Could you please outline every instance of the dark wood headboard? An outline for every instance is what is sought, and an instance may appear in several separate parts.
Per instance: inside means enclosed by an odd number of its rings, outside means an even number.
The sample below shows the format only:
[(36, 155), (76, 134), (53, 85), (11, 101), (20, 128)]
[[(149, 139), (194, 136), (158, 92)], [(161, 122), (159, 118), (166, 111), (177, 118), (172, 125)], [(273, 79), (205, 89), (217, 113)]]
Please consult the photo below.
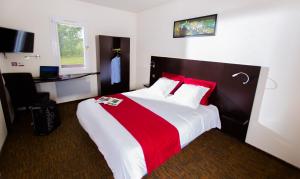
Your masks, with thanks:
[[(167, 72), (184, 75), (185, 77), (189, 77), (193, 78), (206, 80), (218, 82), (216, 89), (210, 98), (210, 103), (218, 107), (221, 116), (222, 115), (230, 116), (243, 122), (250, 119), (253, 103), (257, 85), (261, 67), (257, 66), (252, 66), (246, 65), (212, 62), (193, 60), (173, 58), (152, 56), (151, 61), (150, 83), (151, 85), (161, 76), (162, 72)], [(242, 75), (233, 78), (232, 75), (239, 72), (244, 72), (248, 74), (250, 78), (249, 83), (244, 85), (243, 82), (246, 77)]]

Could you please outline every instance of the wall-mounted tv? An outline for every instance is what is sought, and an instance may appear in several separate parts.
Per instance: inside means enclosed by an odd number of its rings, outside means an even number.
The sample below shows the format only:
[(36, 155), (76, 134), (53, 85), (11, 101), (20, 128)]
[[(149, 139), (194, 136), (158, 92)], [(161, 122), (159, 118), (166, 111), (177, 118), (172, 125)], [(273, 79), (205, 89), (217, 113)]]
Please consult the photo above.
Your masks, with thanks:
[(14, 53), (21, 52), (28, 53), (32, 53), (34, 48), (34, 33), (18, 30), (0, 27), (0, 53)]

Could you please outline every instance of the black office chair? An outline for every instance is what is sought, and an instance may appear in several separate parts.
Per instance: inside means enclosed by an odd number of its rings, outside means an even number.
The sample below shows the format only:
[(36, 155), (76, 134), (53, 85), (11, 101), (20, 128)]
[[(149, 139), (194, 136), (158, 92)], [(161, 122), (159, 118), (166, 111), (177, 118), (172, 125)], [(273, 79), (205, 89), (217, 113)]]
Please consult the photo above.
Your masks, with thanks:
[(16, 113), (19, 108), (24, 107), (27, 109), (33, 105), (40, 102), (49, 101), (49, 93), (47, 92), (37, 92), (31, 73), (2, 73), (3, 77), (5, 81), (5, 86), (7, 87), (9, 94), (11, 98), (11, 101), (15, 111)]

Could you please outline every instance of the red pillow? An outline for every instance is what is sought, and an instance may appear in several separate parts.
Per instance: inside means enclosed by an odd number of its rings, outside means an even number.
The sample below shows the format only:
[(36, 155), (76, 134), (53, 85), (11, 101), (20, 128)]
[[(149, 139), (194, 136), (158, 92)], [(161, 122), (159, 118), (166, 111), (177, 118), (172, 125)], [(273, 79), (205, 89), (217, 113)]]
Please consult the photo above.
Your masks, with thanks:
[(191, 78), (185, 78), (184, 81), (185, 84), (190, 84), (199, 86), (203, 86), (209, 88), (208, 92), (206, 93), (202, 99), (201, 98), (200, 104), (204, 105), (208, 105), (208, 99), (214, 90), (216, 86), (216, 82), (208, 81), (204, 80), (200, 80)]
[(184, 80), (184, 76), (170, 73), (164, 72), (162, 73), (162, 77), (166, 77), (167, 78), (175, 81), (179, 81), (179, 82), (176, 86), (170, 93), (170, 94), (174, 94), (179, 87), (183, 84)]

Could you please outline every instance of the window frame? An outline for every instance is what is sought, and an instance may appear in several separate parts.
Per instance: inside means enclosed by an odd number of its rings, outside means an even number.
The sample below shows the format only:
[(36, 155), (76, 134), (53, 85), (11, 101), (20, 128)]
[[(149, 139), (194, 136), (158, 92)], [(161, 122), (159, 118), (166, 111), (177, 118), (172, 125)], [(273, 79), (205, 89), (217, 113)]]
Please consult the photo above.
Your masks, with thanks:
[[(64, 75), (67, 74), (73, 74), (84, 73), (88, 71), (88, 48), (89, 50), (87, 35), (87, 31), (85, 25), (79, 22), (69, 20), (61, 18), (52, 18), (51, 22), (52, 24), (52, 32), (53, 36), (52, 38), (53, 50), (56, 61), (56, 64), (58, 64), (60, 70), (60, 74)], [(83, 51), (84, 57), (84, 61), (83, 65), (62, 65), (61, 60), (60, 48), (58, 32), (58, 24), (63, 24), (82, 28), (83, 32), (83, 47), (84, 45)]]

